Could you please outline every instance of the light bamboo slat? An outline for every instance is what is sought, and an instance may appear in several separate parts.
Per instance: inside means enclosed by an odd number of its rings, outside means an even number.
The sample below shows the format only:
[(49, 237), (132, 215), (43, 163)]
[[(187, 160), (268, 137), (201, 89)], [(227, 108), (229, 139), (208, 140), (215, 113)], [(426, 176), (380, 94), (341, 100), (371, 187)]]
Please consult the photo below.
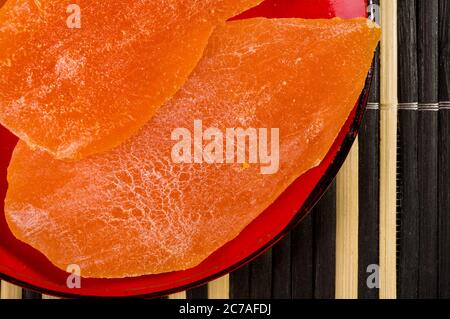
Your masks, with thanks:
[(49, 295), (42, 295), (42, 299), (52, 300), (53, 299), (59, 299), (61, 298)]
[(19, 287), (11, 284), (4, 281), (2, 281), (1, 284), (1, 299), (21, 299), (22, 297), (22, 289)]
[(229, 279), (229, 275), (227, 275), (209, 283), (208, 286), (208, 298), (211, 299), (229, 299), (230, 286), (229, 284), (230, 280)]
[(358, 298), (358, 231), (359, 219), (358, 196), (359, 191), (358, 182), (358, 168), (359, 154), (358, 143), (356, 140), (352, 149), (337, 178), (336, 211), (336, 288), (335, 297), (338, 299), (354, 299)]
[(168, 296), (169, 299), (186, 299), (187, 297), (187, 296), (185, 291), (184, 291), (182, 292), (181, 292), (174, 294)]
[(381, 0), (381, 15), (382, 31), (380, 64), (381, 68), (381, 100), (380, 123), (380, 299), (393, 299), (397, 297), (396, 278), (396, 186), (397, 115), (398, 108), (397, 67), (397, 0)]

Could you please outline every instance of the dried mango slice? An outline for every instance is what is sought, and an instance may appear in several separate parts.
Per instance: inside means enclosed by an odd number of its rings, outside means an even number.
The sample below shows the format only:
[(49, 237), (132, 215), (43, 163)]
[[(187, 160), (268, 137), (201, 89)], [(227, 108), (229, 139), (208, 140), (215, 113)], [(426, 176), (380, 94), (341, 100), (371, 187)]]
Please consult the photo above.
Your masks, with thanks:
[[(6, 219), (16, 237), (41, 251), (57, 266), (64, 270), (69, 264), (78, 264), (82, 270), (82, 276), (115, 278), (176, 271), (196, 266), (216, 250), (235, 237), (281, 194), (296, 178), (322, 161), (354, 106), (363, 87), (381, 30), (363, 19), (345, 20), (253, 19), (228, 23), (216, 29), (202, 59), (185, 85), (155, 116), (139, 133), (113, 151), (71, 163), (56, 160), (44, 152), (31, 150), (22, 142), (16, 147), (8, 173), (9, 188), (6, 200)], [(275, 130), (279, 129), (279, 167), (271, 172), (261, 173), (268, 162), (261, 161), (250, 163), (250, 150), (246, 162), (218, 163), (208, 164), (214, 149), (220, 149), (219, 131), (224, 133), (231, 128), (267, 128), (268, 154), (273, 154)], [(191, 132), (191, 140), (198, 138), (199, 120), (203, 126), (203, 141), (199, 148), (187, 146), (184, 153), (176, 151), (182, 135)], [(177, 163), (179, 157), (189, 159), (189, 148), (193, 164)], [(223, 159), (228, 155), (223, 137), (222, 151)], [(207, 136), (215, 136), (212, 148)], [(238, 141), (232, 149), (237, 153)]]
[(157, 109), (170, 99), (183, 84), (201, 57), (210, 35), (216, 25), (258, 3), (262, 0), (208, 0), (196, 1), (174, 0), (152, 0), (78, 1), (79, 5), (67, 0), (9, 0), (0, 11), (0, 118), (0, 122), (32, 147), (41, 147), (60, 159), (78, 159), (113, 148), (132, 135), (152, 117)]

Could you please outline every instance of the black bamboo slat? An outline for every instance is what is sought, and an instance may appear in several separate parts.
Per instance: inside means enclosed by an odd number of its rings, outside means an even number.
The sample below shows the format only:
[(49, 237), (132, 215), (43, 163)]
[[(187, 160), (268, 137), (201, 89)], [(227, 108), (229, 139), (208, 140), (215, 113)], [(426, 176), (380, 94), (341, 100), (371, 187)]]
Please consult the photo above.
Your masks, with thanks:
[(208, 299), (208, 286), (206, 285), (205, 285), (186, 291), (187, 299), (198, 300), (204, 299)]
[(41, 299), (41, 294), (36, 292), (25, 289), (23, 289), (22, 294), (22, 299)]
[(319, 299), (333, 299), (335, 295), (336, 244), (336, 183), (334, 182), (324, 195), (312, 212), (313, 226), (313, 239), (314, 291), (314, 298)]
[(314, 287), (313, 244), (313, 218), (310, 213), (291, 233), (292, 242), (291, 243), (291, 261), (292, 297), (294, 299), (310, 299), (314, 297)]
[(250, 269), (249, 265), (245, 265), (237, 270), (230, 274), (230, 299), (246, 299), (250, 298), (250, 289), (249, 291), (250, 283)]
[(419, 187), (419, 209), (420, 213), (419, 230), (419, 277), (418, 298), (437, 298), (438, 286), (438, 200), (437, 189), (438, 171), (437, 167), (438, 149), (438, 113), (435, 106), (438, 102), (438, 49), (438, 18), (439, 0), (418, 0), (418, 67), (419, 89), (419, 110), (418, 149), (419, 163), (418, 167)]
[[(380, 81), (379, 48), (377, 48), (374, 60), (374, 70), (368, 104), (365, 115), (362, 122), (358, 138), (359, 142), (359, 183), (358, 187), (359, 195), (359, 232), (358, 236), (359, 240), (358, 251), (358, 297), (362, 299), (377, 299), (379, 296), (378, 289), (367, 286), (367, 279), (370, 274), (367, 272), (369, 265), (375, 265), (379, 263), (379, 246), (378, 242), (379, 236), (379, 161), (380, 158), (379, 149), (380, 113)], [(371, 1), (376, 5), (380, 4), (379, 0)], [(374, 11), (374, 18), (379, 18)]]
[(399, 104), (399, 155), (399, 200), (399, 249), (398, 272), (398, 297), (403, 298), (417, 298), (419, 278), (419, 199), (417, 195), (419, 191), (417, 146), (418, 130), (418, 75), (417, 52), (417, 39), (416, 0), (399, 0), (398, 23), (398, 30), (399, 50), (398, 55), (399, 68), (398, 72)]
[(270, 299), (272, 296), (272, 250), (268, 250), (268, 251), (251, 263), (250, 264), (250, 281), (249, 294), (251, 299)]
[(450, 296), (450, 102), (450, 5), (450, 1), (446, 0), (440, 0), (439, 35), (439, 68), (440, 72), (439, 81), (439, 99), (441, 102), (441, 108), (439, 114), (439, 226), (439, 297), (448, 299)]
[(362, 299), (378, 299), (378, 289), (367, 286), (367, 279), (370, 274), (366, 271), (370, 265), (375, 265), (379, 263), (379, 246), (378, 242), (379, 236), (379, 156), (379, 144), (380, 116), (379, 109), (380, 105), (379, 50), (378, 48), (374, 61), (374, 71), (367, 109), (359, 133), (359, 236), (359, 245), (358, 250), (359, 254), (358, 263), (359, 272), (358, 279), (358, 296)]
[(291, 237), (289, 233), (288, 235), (281, 240), (278, 244), (273, 247), (272, 252), (272, 298), (277, 299), (289, 299), (292, 297), (291, 280)]

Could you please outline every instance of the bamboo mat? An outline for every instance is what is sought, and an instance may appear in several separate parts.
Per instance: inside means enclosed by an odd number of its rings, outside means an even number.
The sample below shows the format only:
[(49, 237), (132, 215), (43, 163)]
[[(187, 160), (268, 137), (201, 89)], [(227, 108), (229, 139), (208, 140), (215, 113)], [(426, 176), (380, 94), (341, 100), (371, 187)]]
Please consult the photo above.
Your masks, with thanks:
[[(173, 299), (237, 298), (328, 298), (450, 298), (450, 183), (450, 0), (380, 0), (383, 36), (375, 63), (375, 75), (368, 106), (358, 139), (336, 180), (309, 216), (295, 229), (274, 247), (256, 260), (229, 275), (198, 288), (170, 296)], [(42, 298), (42, 296), (1, 282), (1, 298)]]

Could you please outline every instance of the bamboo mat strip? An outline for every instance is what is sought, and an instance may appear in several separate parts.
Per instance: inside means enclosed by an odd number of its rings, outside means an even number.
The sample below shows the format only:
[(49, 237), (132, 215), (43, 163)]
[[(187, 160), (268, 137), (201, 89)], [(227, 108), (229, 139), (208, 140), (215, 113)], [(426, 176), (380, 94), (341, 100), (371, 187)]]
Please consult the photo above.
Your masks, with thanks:
[(418, 171), (419, 187), (418, 191), (419, 205), (419, 275), (418, 298), (436, 298), (438, 294), (438, 241), (438, 191), (437, 187), (438, 173), (438, 84), (438, 32), (439, 0), (417, 0), (418, 41), (418, 69), (419, 89), (418, 146)]
[(235, 271), (230, 274), (230, 299), (249, 299), (249, 289), (250, 285), (249, 278), (250, 268), (248, 264)]
[(187, 299), (207, 299), (208, 297), (208, 287), (207, 285), (204, 285), (199, 287), (186, 291)]
[(313, 274), (314, 288), (313, 295), (315, 299), (333, 299), (335, 296), (335, 288), (336, 284), (335, 280), (336, 258), (336, 182), (333, 182), (322, 198), (311, 212), (313, 221), (313, 244), (312, 248), (313, 264)]
[[(450, 158), (450, 142), (449, 138), (450, 134), (450, 109), (440, 110), (439, 118), (440, 124), (440, 129), (439, 150), (440, 154), (439, 159), (439, 217), (439, 266), (438, 274), (439, 282), (439, 298), (450, 299), (450, 215), (450, 172), (449, 168)], [(446, 72), (450, 71), (448, 68)]]
[(398, 40), (399, 76), (398, 80), (399, 104), (398, 153), (398, 173), (399, 177), (398, 196), (399, 245), (398, 262), (398, 297), (403, 298), (417, 298), (419, 275), (418, 269), (419, 265), (419, 204), (418, 191), (419, 187), (418, 174), (418, 149), (417, 145), (418, 131), (418, 73), (417, 50), (417, 20), (416, 15), (417, 11), (416, 0), (398, 0)]
[(417, 146), (418, 128), (418, 114), (419, 106), (417, 48), (417, 9), (416, 0), (399, 0), (398, 21), (399, 49), (398, 53), (399, 63), (398, 67), (399, 75), (398, 87), (399, 91), (399, 100), (398, 159), (399, 164), (398, 171), (399, 178), (398, 193), (399, 205), (398, 209), (399, 231), (398, 278), (398, 297), (403, 298), (416, 298), (419, 284), (419, 199), (417, 195), (419, 191)]
[(439, 245), (439, 298), (443, 298), (450, 299), (450, 198), (450, 138), (449, 140), (450, 132), (450, 1), (446, 0), (440, 0), (439, 7), (439, 98), (440, 102), (439, 121), (439, 160), (438, 164), (439, 178)]
[(250, 264), (250, 299), (270, 299), (272, 296), (272, 249), (265, 252), (265, 253)]
[(42, 297), (40, 293), (32, 291), (25, 289), (23, 289), (22, 292), (22, 299), (41, 299)]
[(1, 285), (0, 294), (1, 299), (21, 299), (22, 297), (22, 290), (19, 286), (15, 286), (2, 280)]
[[(362, 299), (379, 299), (379, 290), (377, 285), (380, 282), (376, 276), (377, 266), (379, 263), (379, 220), (379, 164), (380, 154), (379, 150), (380, 112), (380, 51), (379, 46), (376, 50), (373, 65), (373, 70), (372, 81), (366, 113), (362, 121), (358, 138), (359, 144), (359, 170), (358, 174), (359, 186), (359, 235), (358, 258), (359, 263), (358, 292), (358, 297)], [(375, 6), (376, 11), (370, 14), (371, 19), (380, 24), (379, 0), (373, 0), (372, 2)]]
[(61, 298), (49, 295), (42, 295), (42, 299), (47, 300), (56, 300), (61, 299)]
[(398, 101), (397, 94), (397, 0), (381, 0), (381, 19), (382, 27), (381, 52), (380, 63), (381, 67), (380, 92), (381, 107), (380, 114), (380, 244), (380, 298), (384, 299), (397, 298), (396, 275), (396, 240), (396, 229), (397, 225), (396, 214), (396, 177), (397, 158), (396, 154), (397, 146), (397, 105)]
[(292, 297), (291, 274), (291, 235), (289, 234), (273, 247), (272, 252), (272, 299), (289, 299)]
[(183, 292), (181, 292), (173, 294), (168, 296), (168, 299), (187, 299), (187, 295), (185, 291)]
[(379, 51), (378, 49), (374, 61), (374, 71), (371, 89), (369, 96), (369, 104), (362, 122), (358, 139), (359, 143), (359, 188), (359, 245), (358, 249), (359, 271), (358, 296), (362, 299), (375, 299), (379, 298), (379, 291), (374, 283), (368, 285), (368, 280), (374, 271), (374, 265), (378, 265), (379, 261), (379, 177), (379, 124), (380, 118), (379, 109), (380, 105), (379, 86)]
[(336, 292), (335, 297), (338, 299), (358, 299), (358, 212), (358, 142), (356, 141), (347, 159), (337, 177), (337, 196), (336, 205), (337, 209), (336, 216)]
[(313, 218), (310, 213), (291, 233), (292, 238), (291, 265), (292, 293), (292, 299), (312, 299), (314, 296), (314, 273), (313, 260), (314, 256), (313, 247), (314, 243), (313, 242), (314, 235), (313, 234)]
[(208, 286), (208, 298), (211, 299), (229, 299), (230, 295), (230, 284), (229, 275), (227, 275), (209, 283)]

